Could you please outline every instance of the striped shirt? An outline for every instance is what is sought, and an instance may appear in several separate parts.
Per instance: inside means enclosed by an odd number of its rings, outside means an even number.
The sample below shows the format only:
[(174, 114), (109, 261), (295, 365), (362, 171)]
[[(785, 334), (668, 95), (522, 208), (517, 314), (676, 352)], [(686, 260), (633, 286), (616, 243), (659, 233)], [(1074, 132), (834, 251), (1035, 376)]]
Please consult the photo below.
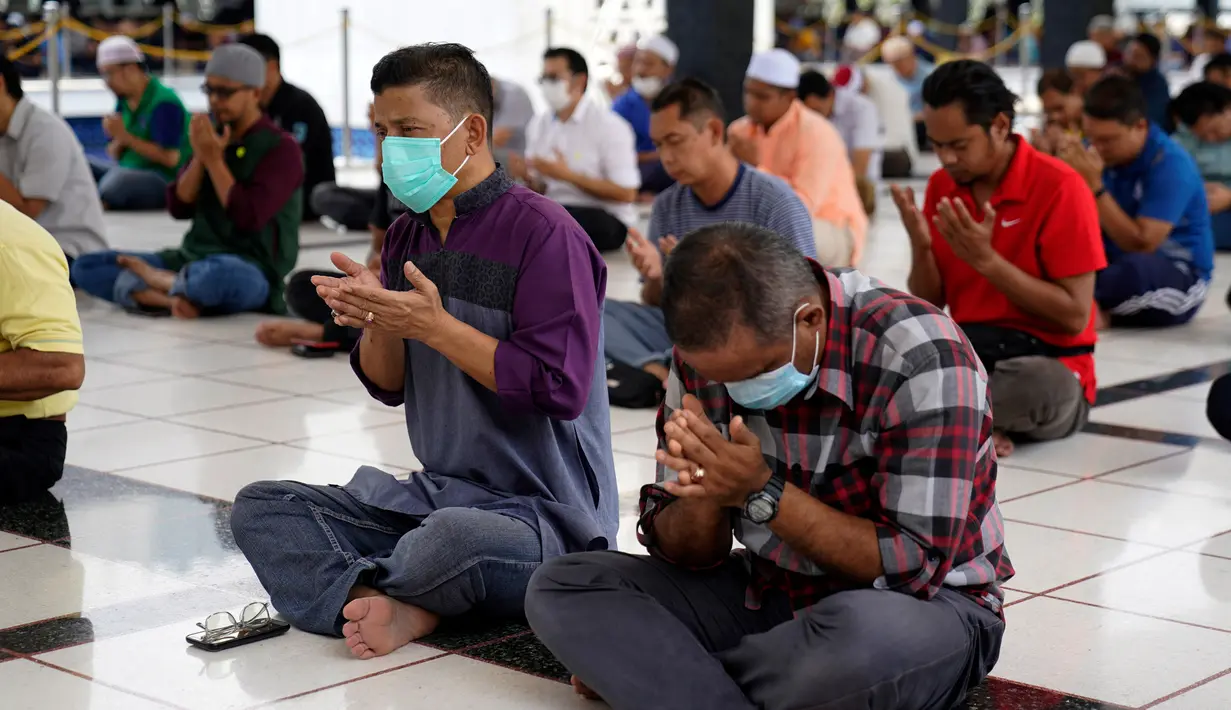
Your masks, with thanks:
[(689, 187), (677, 183), (658, 195), (653, 205), (647, 236), (654, 243), (667, 236), (683, 237), (691, 231), (725, 221), (736, 221), (750, 223), (770, 230), (787, 240), (806, 256), (817, 258), (811, 218), (803, 204), (787, 182), (741, 163), (735, 182), (725, 197), (713, 206), (704, 205)]
[[(759, 438), (766, 461), (778, 476), (835, 509), (875, 523), (884, 573), (873, 586), (930, 599), (944, 586), (966, 593), (988, 608), (999, 613), (1004, 597), (999, 586), (1015, 572), (1004, 548), (1003, 522), (995, 497), (997, 464), (992, 442), (992, 418), (986, 374), (959, 327), (936, 307), (852, 270), (828, 271), (814, 265), (818, 281), (827, 285), (830, 301), (828, 328), (816, 386), (773, 411), (749, 411), (732, 402), (724, 385), (704, 380), (675, 354), (665, 400), (658, 417), (659, 448), (664, 448), (663, 426), (686, 393), (698, 397), (708, 416), (725, 436), (732, 416), (741, 415)], [(796, 610), (808, 607), (830, 594), (853, 586), (789, 547), (767, 527), (733, 514), (733, 531), (753, 569), (746, 604), (755, 609), (766, 590), (784, 590)], [(639, 539), (648, 548), (654, 548), (654, 517), (675, 499), (659, 485), (676, 474), (659, 465), (656, 483), (641, 488)]]

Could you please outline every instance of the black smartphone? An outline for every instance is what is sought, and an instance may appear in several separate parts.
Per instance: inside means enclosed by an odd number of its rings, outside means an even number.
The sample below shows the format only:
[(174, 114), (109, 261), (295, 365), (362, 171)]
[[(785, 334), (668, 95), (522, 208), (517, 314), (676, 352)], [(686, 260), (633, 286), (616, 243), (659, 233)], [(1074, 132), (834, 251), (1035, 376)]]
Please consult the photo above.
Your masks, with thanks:
[(269, 623), (254, 629), (243, 628), (220, 636), (212, 641), (205, 641), (206, 632), (202, 630), (188, 635), (184, 638), (189, 644), (207, 651), (214, 652), (221, 651), (285, 634), (290, 628), (290, 623), (273, 618)]
[(335, 353), (339, 351), (340, 343), (334, 342), (311, 342), (301, 341), (294, 344), (290, 352), (296, 356), (309, 359), (326, 358), (332, 357)]

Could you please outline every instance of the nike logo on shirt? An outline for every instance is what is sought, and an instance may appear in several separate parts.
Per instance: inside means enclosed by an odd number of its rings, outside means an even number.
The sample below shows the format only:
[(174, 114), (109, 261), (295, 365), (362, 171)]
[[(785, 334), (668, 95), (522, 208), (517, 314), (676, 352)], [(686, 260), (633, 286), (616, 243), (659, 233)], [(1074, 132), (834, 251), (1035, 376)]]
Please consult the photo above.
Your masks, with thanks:
[(1011, 227), (1016, 225), (1022, 221), (1020, 218), (1013, 220), (1002, 220), (1001, 226), (1005, 228)]

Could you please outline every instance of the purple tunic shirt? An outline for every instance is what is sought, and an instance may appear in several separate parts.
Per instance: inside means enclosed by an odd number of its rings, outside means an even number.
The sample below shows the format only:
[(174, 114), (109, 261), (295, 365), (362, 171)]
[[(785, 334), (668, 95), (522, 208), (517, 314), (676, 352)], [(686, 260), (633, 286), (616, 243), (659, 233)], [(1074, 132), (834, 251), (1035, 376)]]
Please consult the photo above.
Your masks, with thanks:
[(382, 253), (382, 283), (391, 290), (409, 290), (403, 267), (408, 258), (437, 286), (448, 313), (500, 342), (495, 353), (496, 392), (491, 392), (435, 351), (418, 341), (406, 341), (407, 367), (403, 392), (379, 390), (361, 371), (357, 348), (352, 354), (352, 367), (374, 398), (393, 407), (404, 402), (410, 443), (425, 469), (403, 483), (371, 467), (362, 467), (346, 488), (362, 502), (389, 511), (424, 517), (439, 508), (461, 506), (492, 510), (524, 520), (539, 531), (545, 558), (569, 552), (614, 547), (618, 520), (618, 496), (612, 456), (601, 316), (607, 267), (583, 231), (561, 206), (513, 182), (500, 170), (455, 200), (457, 216), (444, 243), (427, 216), (407, 212), (389, 228)]

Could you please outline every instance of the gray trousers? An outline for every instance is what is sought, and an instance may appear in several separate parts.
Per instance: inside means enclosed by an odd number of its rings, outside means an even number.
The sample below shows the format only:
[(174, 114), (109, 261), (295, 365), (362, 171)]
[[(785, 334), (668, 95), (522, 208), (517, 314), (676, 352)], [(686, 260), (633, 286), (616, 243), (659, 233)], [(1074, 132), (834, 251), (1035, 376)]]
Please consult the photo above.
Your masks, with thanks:
[(533, 630), (561, 662), (616, 710), (747, 710), (761, 707), (770, 710), (949, 710), (986, 676), (999, 656), (1004, 620), (960, 592), (944, 589), (929, 602), (889, 590), (864, 589), (837, 593), (794, 615), (784, 593), (770, 592), (755, 611), (744, 606), (748, 574), (743, 561), (733, 558), (714, 570), (691, 571), (654, 558), (605, 551), (568, 555), (545, 562), (531, 579), (524, 608)]
[(1087, 421), (1090, 407), (1079, 381), (1072, 371), (1057, 359), (1041, 356), (1026, 356), (997, 362), (989, 383), (995, 429), (1023, 439), (1043, 441), (1065, 438), (1080, 430)]

